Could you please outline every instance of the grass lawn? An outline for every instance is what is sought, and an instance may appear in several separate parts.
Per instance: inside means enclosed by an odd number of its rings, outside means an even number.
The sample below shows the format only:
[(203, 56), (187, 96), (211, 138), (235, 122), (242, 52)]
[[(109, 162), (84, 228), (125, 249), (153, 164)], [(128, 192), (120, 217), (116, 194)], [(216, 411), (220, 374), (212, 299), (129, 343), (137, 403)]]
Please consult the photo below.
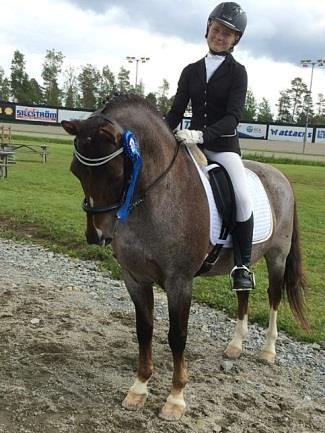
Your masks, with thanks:
[[(59, 251), (82, 258), (99, 260), (106, 267), (110, 268), (115, 276), (119, 276), (119, 267), (112, 257), (111, 250), (87, 245), (84, 237), (85, 223), (85, 216), (80, 207), (83, 194), (78, 182), (69, 171), (72, 152), (71, 142), (57, 139), (33, 139), (25, 137), (15, 137), (22, 141), (38, 145), (47, 144), (49, 153), (47, 163), (43, 164), (40, 156), (24, 150), (18, 150), (16, 154), (16, 164), (9, 167), (9, 178), (0, 182), (0, 236), (31, 240), (47, 246), (55, 251)], [(314, 341), (325, 341), (325, 302), (324, 289), (325, 265), (324, 261), (325, 251), (325, 167), (316, 165), (278, 164), (273, 158), (272, 163), (289, 177), (293, 185), (297, 201), (304, 261), (309, 284), (307, 304), (312, 330), (309, 334), (299, 328), (286, 304), (281, 304), (279, 318), (279, 328), (301, 340)], [(235, 317), (237, 304), (236, 296), (229, 289), (228, 277), (196, 278), (194, 285), (194, 298), (219, 309), (223, 309)], [(250, 320), (266, 326), (268, 321), (267, 276), (265, 264), (261, 261), (254, 268), (257, 278), (258, 288), (250, 295)]]

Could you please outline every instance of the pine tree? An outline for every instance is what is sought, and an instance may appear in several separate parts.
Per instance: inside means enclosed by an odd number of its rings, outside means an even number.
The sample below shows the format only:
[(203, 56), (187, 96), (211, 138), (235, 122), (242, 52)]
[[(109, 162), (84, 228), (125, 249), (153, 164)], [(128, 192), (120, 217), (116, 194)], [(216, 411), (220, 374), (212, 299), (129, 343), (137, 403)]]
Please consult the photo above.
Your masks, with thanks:
[(20, 104), (25, 104), (29, 103), (29, 80), (28, 75), (25, 70), (25, 63), (24, 54), (17, 50), (13, 53), (13, 58), (11, 64), (11, 94), (15, 102), (22, 103)]
[(101, 77), (100, 73), (97, 68), (90, 64), (86, 64), (88, 65), (82, 67), (82, 70), (78, 77), (79, 86), (81, 94), (81, 107), (88, 109), (96, 109), (98, 102), (98, 91), (100, 87), (100, 83)]
[(114, 74), (113, 73), (110, 69), (107, 65), (103, 67), (102, 72), (100, 78), (100, 82), (98, 92), (98, 105), (102, 105), (105, 101), (109, 101), (114, 95), (117, 91), (117, 85)]
[(290, 95), (291, 101), (291, 118), (293, 122), (296, 122), (301, 115), (303, 108), (304, 97), (308, 91), (308, 89), (305, 83), (303, 83), (302, 79), (298, 77), (291, 81), (291, 87), (292, 88), (288, 89), (288, 94)]
[(256, 120), (257, 110), (257, 102), (252, 90), (248, 89), (247, 91), (245, 104), (244, 111), (242, 117), (243, 121), (254, 121)]
[(170, 101), (168, 97), (169, 88), (169, 84), (167, 80), (163, 78), (163, 84), (159, 87), (157, 103), (158, 109), (163, 116), (165, 116), (168, 112), (169, 111), (171, 106)]
[(61, 51), (56, 51), (54, 49), (50, 50), (47, 50), (45, 58), (43, 65), (42, 74), (41, 73), (44, 83), (44, 102), (47, 104), (57, 106), (61, 105), (62, 92), (59, 88), (58, 82), (58, 78), (61, 71), (63, 62), (64, 56)]
[(64, 100), (64, 106), (71, 108), (76, 108), (80, 107), (80, 97), (78, 89), (78, 78), (75, 69), (71, 66), (66, 69), (64, 73), (65, 79), (63, 88)]
[(279, 122), (288, 123), (292, 122), (291, 98), (290, 94), (288, 90), (285, 90), (280, 92), (280, 97), (277, 104), (278, 108), (278, 114), (277, 119)]
[(257, 116), (257, 120), (258, 122), (267, 123), (272, 123), (273, 121), (273, 117), (270, 105), (267, 99), (266, 98), (262, 98), (262, 100), (258, 105), (257, 109), (258, 113)]
[(150, 92), (146, 95), (145, 99), (150, 103), (156, 108), (158, 109), (157, 102), (157, 97), (155, 93), (151, 92)]
[(0, 69), (0, 101), (9, 101), (10, 95), (10, 83), (9, 79), (5, 76), (4, 70), (1, 66)]
[(126, 93), (130, 92), (131, 88), (130, 81), (129, 75), (130, 77), (130, 71), (129, 71), (123, 67), (121, 67), (119, 72), (118, 75), (117, 88), (119, 93)]
[(32, 104), (42, 104), (43, 102), (43, 94), (42, 89), (38, 83), (36, 79), (32, 78), (29, 82), (29, 86), (28, 84), (29, 89), (28, 94), (29, 92), (29, 103)]
[(323, 94), (319, 92), (318, 97), (318, 102), (315, 104), (318, 106), (317, 113), (314, 117), (313, 120), (313, 124), (325, 125), (325, 98)]
[(308, 91), (304, 94), (302, 104), (302, 109), (299, 115), (296, 120), (297, 124), (300, 125), (304, 125), (307, 123), (311, 123), (310, 121), (314, 116), (313, 101), (311, 95), (312, 94)]

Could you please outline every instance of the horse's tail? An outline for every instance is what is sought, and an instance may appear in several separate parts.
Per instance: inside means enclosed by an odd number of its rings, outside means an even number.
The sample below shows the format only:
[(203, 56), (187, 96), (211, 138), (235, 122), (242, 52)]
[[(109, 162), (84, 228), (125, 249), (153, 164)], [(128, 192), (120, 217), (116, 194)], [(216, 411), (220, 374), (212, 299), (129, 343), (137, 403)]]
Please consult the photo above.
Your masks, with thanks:
[(305, 311), (305, 305), (304, 296), (306, 289), (306, 279), (303, 271), (298, 226), (298, 219), (296, 207), (296, 203), (294, 203), (293, 231), (292, 233), (291, 248), (286, 260), (286, 264), (283, 283), (283, 291), (286, 292), (288, 301), (291, 309), (296, 318), (305, 330), (310, 328), (310, 326)]

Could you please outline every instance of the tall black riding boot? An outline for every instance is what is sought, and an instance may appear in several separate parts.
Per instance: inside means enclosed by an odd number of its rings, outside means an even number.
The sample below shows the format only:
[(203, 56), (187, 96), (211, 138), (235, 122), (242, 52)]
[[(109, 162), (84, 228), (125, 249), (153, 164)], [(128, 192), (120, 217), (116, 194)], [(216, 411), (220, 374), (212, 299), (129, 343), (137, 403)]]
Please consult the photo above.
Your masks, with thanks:
[(255, 287), (255, 281), (253, 272), (250, 270), (253, 232), (254, 220), (252, 215), (246, 222), (237, 222), (235, 228), (232, 233), (233, 239), (235, 266), (231, 272), (231, 276), (233, 279), (233, 290), (237, 291), (250, 290)]

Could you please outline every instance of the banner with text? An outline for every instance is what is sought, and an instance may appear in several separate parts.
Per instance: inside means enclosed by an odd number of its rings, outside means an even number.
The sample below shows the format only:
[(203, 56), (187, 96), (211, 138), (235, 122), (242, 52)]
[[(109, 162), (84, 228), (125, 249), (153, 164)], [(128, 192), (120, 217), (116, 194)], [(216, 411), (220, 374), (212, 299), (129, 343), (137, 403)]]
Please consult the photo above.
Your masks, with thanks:
[(266, 139), (267, 133), (267, 126), (264, 124), (259, 124), (239, 123), (237, 129), (239, 133), (239, 138), (243, 138), (262, 139)]
[[(268, 133), (268, 140), (288, 141), (299, 142), (303, 142), (305, 133), (305, 127), (294, 126), (270, 125)], [(313, 133), (313, 128), (307, 128), (307, 137), (306, 142), (311, 144)]]
[(39, 122), (53, 123), (57, 123), (57, 109), (53, 108), (40, 107), (36, 107), (17, 105), (16, 110), (15, 116), (16, 120), (30, 121)]
[(91, 111), (81, 111), (73, 110), (59, 109), (58, 112), (58, 120), (59, 124), (62, 120), (83, 120), (89, 117), (92, 113)]
[(315, 143), (325, 144), (325, 128), (316, 128), (315, 139)]

